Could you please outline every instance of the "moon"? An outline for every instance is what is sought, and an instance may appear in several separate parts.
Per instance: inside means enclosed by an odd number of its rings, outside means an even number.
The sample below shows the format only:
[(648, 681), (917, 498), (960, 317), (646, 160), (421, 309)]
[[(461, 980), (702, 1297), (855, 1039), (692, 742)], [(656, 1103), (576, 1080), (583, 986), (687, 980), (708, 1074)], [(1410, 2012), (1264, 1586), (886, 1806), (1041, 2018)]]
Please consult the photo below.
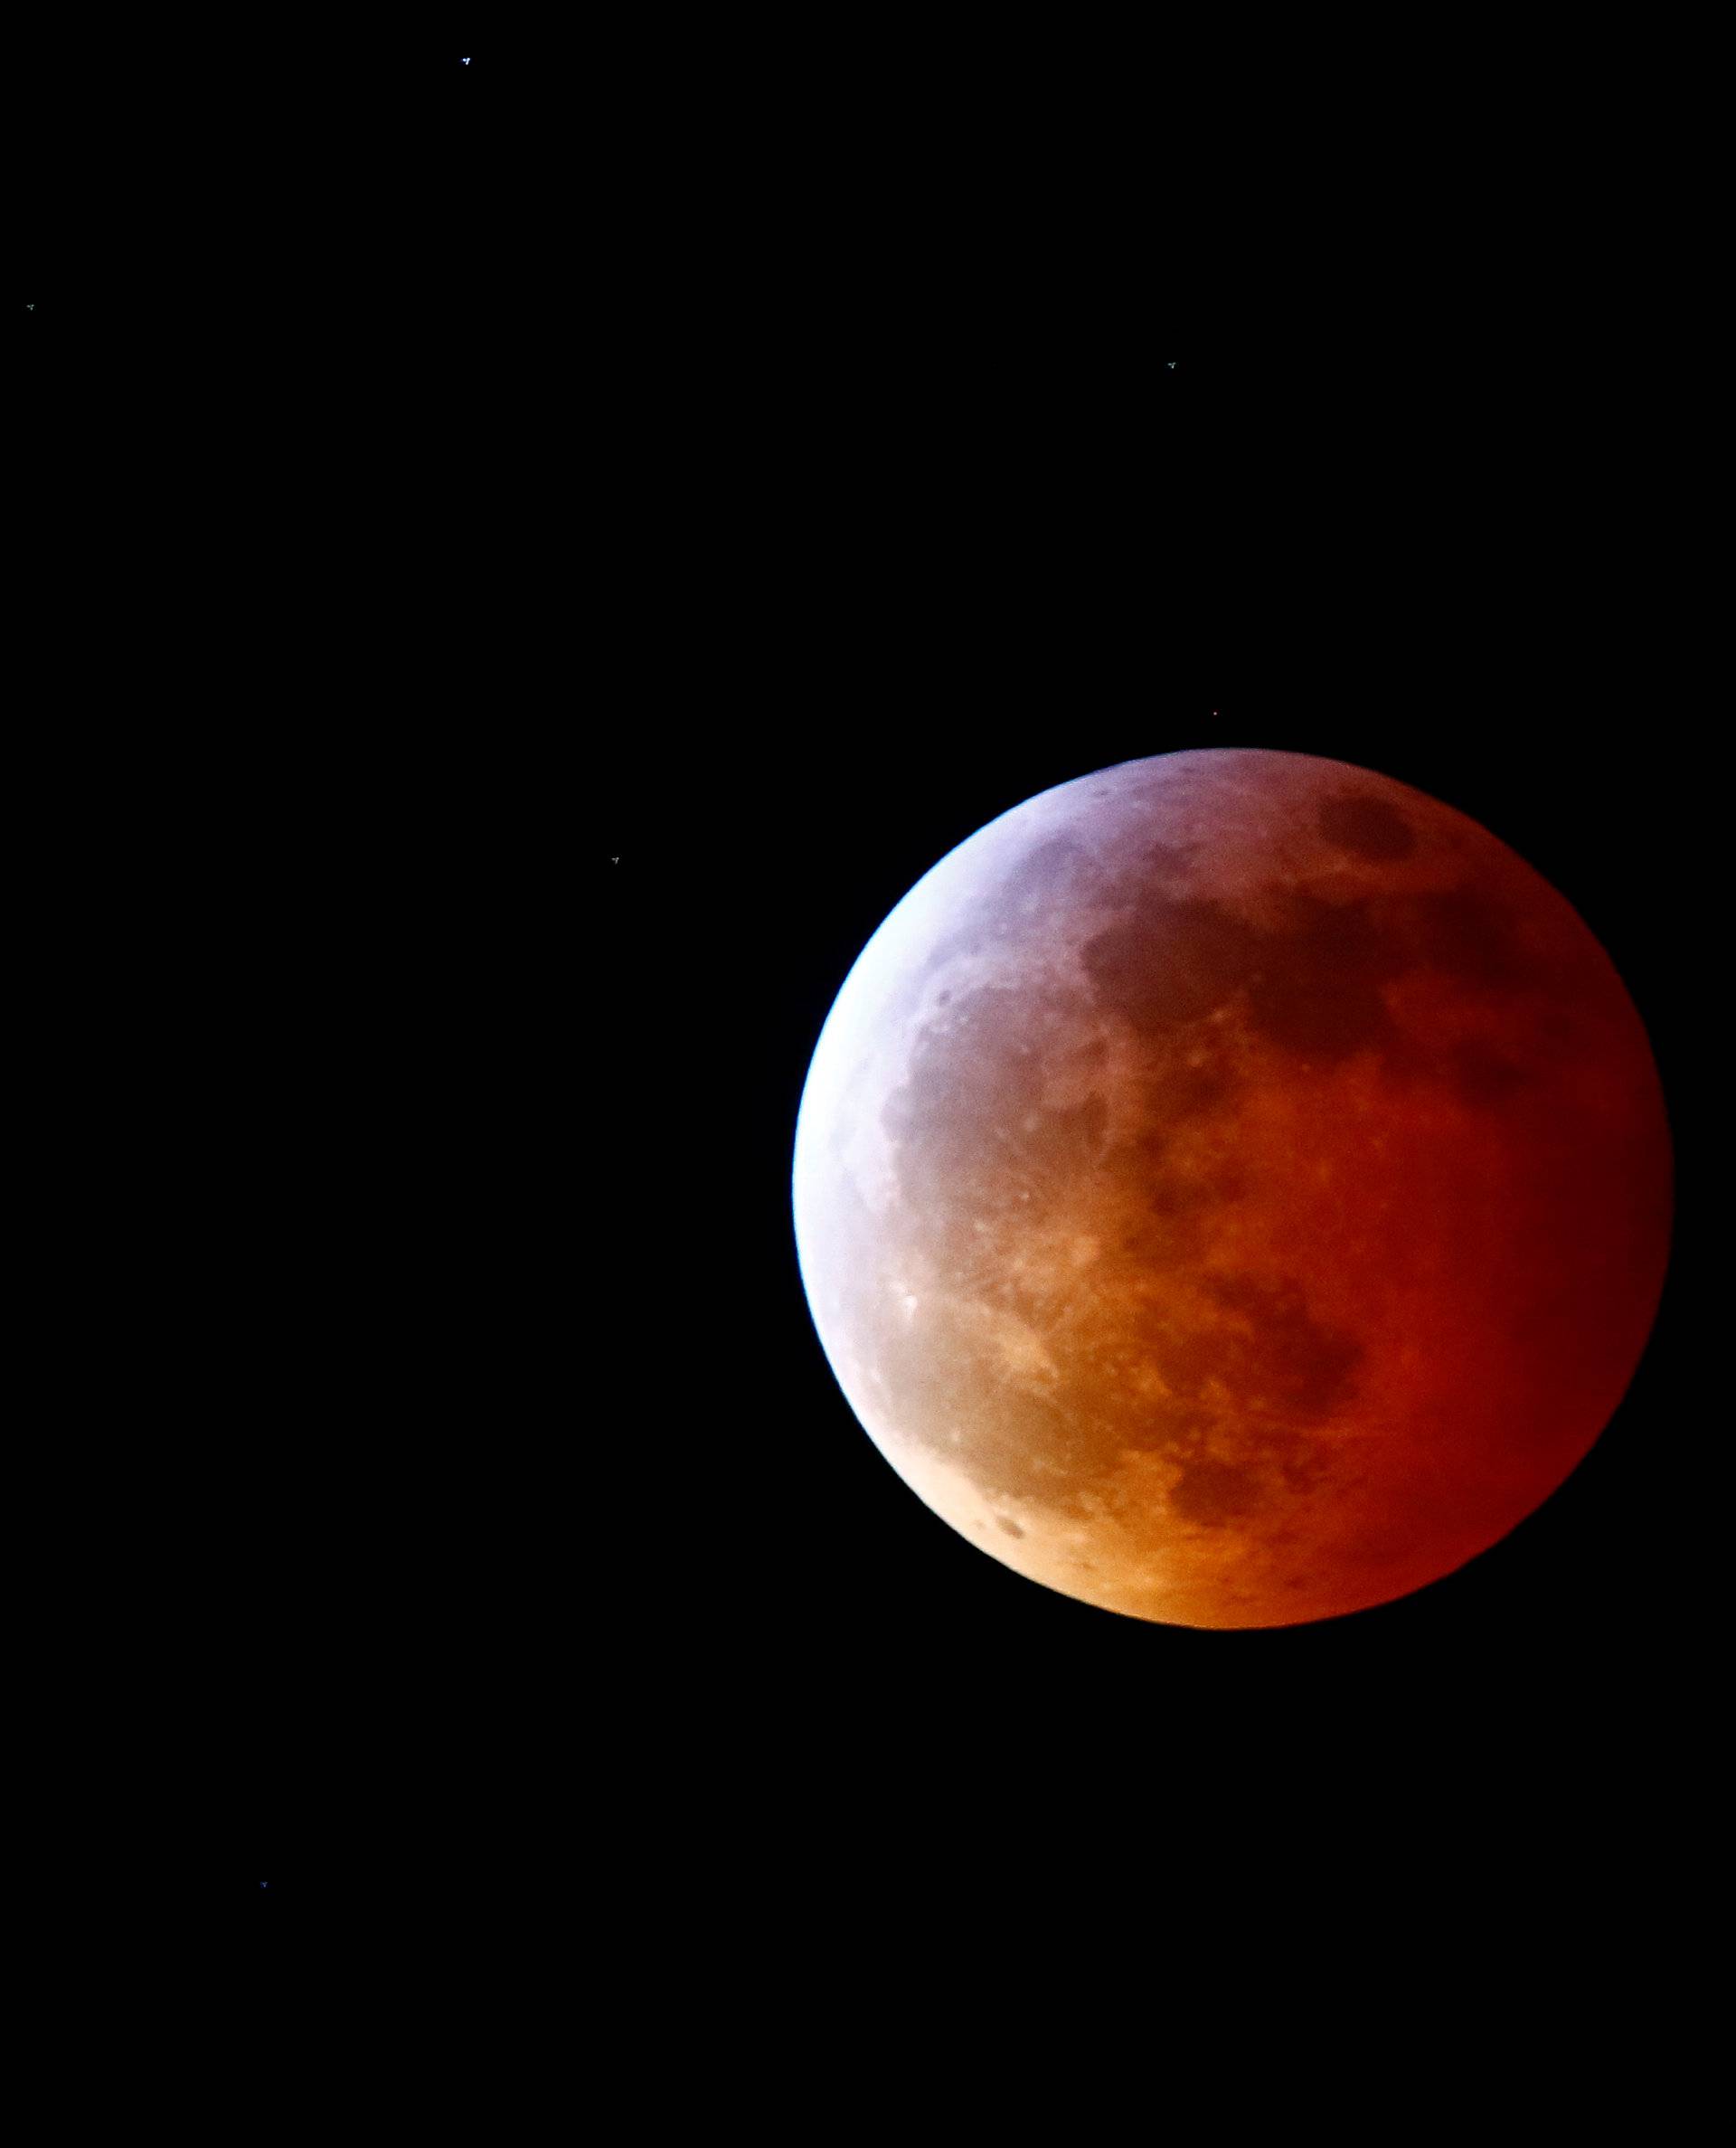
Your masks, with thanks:
[(993, 820), (940, 860), (892, 911), (854, 964), (819, 1034), (797, 1118), (791, 1193), (800, 1277), (823, 1348), (854, 1414), (900, 1478), (967, 1542), (1048, 1589), (1138, 1619), (1212, 1629), (1297, 1625), (1390, 1603), (1460, 1567), (1529, 1516), (1583, 1460), (1624, 1395), (1648, 1339), (1669, 1258), (1673, 1159), (1664, 1098), (1645, 1027), (1609, 957), (1570, 904), (1508, 847), (1467, 816), (1397, 781), (1342, 762), (1285, 752), (1216, 748), (1128, 762), (1046, 790)]

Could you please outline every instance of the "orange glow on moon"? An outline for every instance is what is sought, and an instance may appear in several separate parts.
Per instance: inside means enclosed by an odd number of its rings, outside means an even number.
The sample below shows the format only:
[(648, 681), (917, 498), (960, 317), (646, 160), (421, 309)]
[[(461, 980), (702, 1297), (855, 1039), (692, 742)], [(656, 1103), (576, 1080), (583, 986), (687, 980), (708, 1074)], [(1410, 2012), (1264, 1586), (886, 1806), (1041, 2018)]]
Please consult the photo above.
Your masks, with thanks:
[(1458, 1568), (1537, 1509), (1592, 1446), (1627, 1388), (1653, 1324), (1669, 1251), (1672, 1156), (1663, 1099), (1645, 1029), (1611, 962), (1570, 904), (1514, 852), (1468, 818), (1388, 777), (1303, 754), (1214, 748), (1125, 763), (1042, 793), (979, 830), (920, 880), (876, 932), (845, 980), (816, 1045), (797, 1121), (792, 1189), (801, 1275), (823, 1346), (851, 1406), (885, 1458), (925, 1503), (983, 1551), (1064, 1594), (1144, 1619), (1209, 1628), (1297, 1624), (1391, 1601)]

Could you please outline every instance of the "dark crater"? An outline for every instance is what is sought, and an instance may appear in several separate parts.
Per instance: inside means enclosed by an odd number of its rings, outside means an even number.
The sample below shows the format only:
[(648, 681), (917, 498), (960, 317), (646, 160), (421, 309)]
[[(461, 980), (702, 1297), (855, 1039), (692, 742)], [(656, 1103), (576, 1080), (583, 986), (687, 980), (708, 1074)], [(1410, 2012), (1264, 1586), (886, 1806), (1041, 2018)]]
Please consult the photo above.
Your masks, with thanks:
[(1382, 927), (1366, 901), (1336, 905), (1303, 894), (1284, 898), (1294, 923), (1288, 932), (1273, 935), (1250, 989), (1250, 1021), (1257, 1031), (1278, 1046), (1306, 1058), (1333, 1063), (1391, 1042), (1395, 1031), (1382, 995), (1382, 986), (1407, 967), (1403, 951)]
[(1405, 858), (1416, 851), (1417, 837), (1407, 821), (1389, 802), (1364, 792), (1346, 791), (1328, 799), (1320, 807), (1316, 822), (1322, 837), (1335, 847), (1370, 861), (1392, 861)]
[(1533, 1076), (1486, 1046), (1473, 1041), (1460, 1044), (1452, 1054), (1448, 1068), (1448, 1082), (1460, 1101), (1474, 1108), (1497, 1105), (1533, 1082)]
[[(1400, 1040), (1385, 1003), (1384, 988), (1410, 969), (1428, 967), (1474, 989), (1505, 993), (1540, 981), (1506, 909), (1495, 899), (1468, 888), (1402, 895), (1367, 894), (1343, 903), (1273, 881), (1261, 889), (1262, 901), (1282, 921), (1269, 931), (1217, 900), (1183, 897), (1148, 888), (1122, 917), (1084, 943), (1080, 957), (1098, 1006), (1153, 1044), (1177, 1040), (1245, 990), (1250, 1025), (1266, 1041), (1305, 1061), (1335, 1064), (1365, 1049), (1395, 1053)], [(1220, 1074), (1204, 1071), (1197, 1106), (1190, 1102), (1184, 1074), (1166, 1071), (1162, 1105), (1186, 1114), (1227, 1102)]]
[(1100, 1005), (1146, 1036), (1163, 1036), (1178, 1026), (1202, 1019), (1227, 1002), (1251, 977), (1263, 953), (1261, 936), (1252, 924), (1215, 902), (1151, 895), (1143, 902), (1136, 914), (1111, 926), (1085, 943), (1080, 956)]
[(1144, 852), (1144, 862), (1151, 877), (1175, 882), (1185, 879), (1190, 872), (1195, 846), (1178, 847), (1154, 841)]
[(1352, 1335), (1317, 1322), (1309, 1314), (1300, 1283), (1289, 1277), (1270, 1282), (1245, 1274), (1214, 1277), (1205, 1287), (1220, 1306), (1242, 1319), (1224, 1327), (1164, 1338), (1156, 1357), (1169, 1385), (1182, 1395), (1197, 1397), (1208, 1382), (1216, 1382), (1253, 1413), (1307, 1422), (1323, 1418), (1348, 1400), (1363, 1348)]
[(1466, 984), (1498, 990), (1517, 988), (1534, 981), (1534, 969), (1518, 942), (1509, 913), (1498, 903), (1470, 889), (1461, 888), (1412, 896), (1400, 908), (1397, 936), (1410, 944), (1417, 960)]
[(1169, 1496), (1170, 1507), (1185, 1519), (1208, 1527), (1219, 1526), (1251, 1512), (1261, 1501), (1260, 1489), (1256, 1473), (1250, 1469), (1206, 1458), (1189, 1462)]

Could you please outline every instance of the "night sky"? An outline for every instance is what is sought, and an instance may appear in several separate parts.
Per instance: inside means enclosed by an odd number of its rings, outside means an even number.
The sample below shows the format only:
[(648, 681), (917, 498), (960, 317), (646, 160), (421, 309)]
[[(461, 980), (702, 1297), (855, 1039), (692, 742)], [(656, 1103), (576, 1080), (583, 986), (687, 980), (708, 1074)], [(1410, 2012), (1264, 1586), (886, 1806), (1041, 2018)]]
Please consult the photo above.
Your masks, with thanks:
[[(1709, 956), (1683, 881), (1705, 722), (1676, 630), (1684, 579), (1659, 535), (1669, 422), (1650, 381), (1580, 350), (1452, 346), (1367, 319), (1297, 324), (1243, 296), (1228, 324), (1098, 229), (996, 219), (996, 190), (903, 144), (879, 183), (821, 203), (857, 108), (807, 111), (800, 161), (727, 99), (705, 106), (705, 71), (556, 73), (542, 54), (401, 61), (237, 60), (221, 129), (272, 197), (269, 248), (232, 197), (184, 217), (185, 174), (149, 165), (165, 213), (146, 240), (116, 172), (159, 136), (104, 75), (42, 131), (25, 331), (40, 497), (61, 545), (123, 497), (122, 466), (170, 484), (150, 412), (225, 487), (238, 545), (273, 525), (275, 430), (230, 391), (242, 353), (287, 413), (401, 370), (412, 438), (450, 564), (414, 630), (327, 629), (319, 595), (279, 601), (271, 634), (207, 604), (169, 696), (127, 630), (117, 645), (142, 687), (32, 733), (31, 836), (52, 862), (42, 988), (107, 1041), (77, 1062), (98, 1215), (112, 1323), (92, 1385), (119, 1384), (76, 1498), (102, 1613), (88, 1673), (117, 1754), (139, 1753), (181, 1850), (164, 1901), (221, 1897), (301, 1969), (450, 1961), (462, 1934), (606, 1923), (617, 1974), (731, 1982), (739, 1955), (944, 1963), (994, 1935), (1041, 1951), (1110, 1920), (1173, 1957), (1178, 1933), (1270, 1914), (1296, 1960), (1332, 1966), (1412, 1905), (1501, 1872), (1515, 1918), (1584, 1918), (1590, 1872), (1629, 1909), (1646, 1882), (1622, 1844), (1668, 1812), (1702, 1708), (1682, 1549), (1708, 1245), (1694, 1013)], [(1604, 942), (1650, 1027), (1677, 1137), (1677, 1250), (1654, 1342), (1615, 1424), (1556, 1499), (1473, 1566), (1410, 1600), (1313, 1628), (1227, 1635), (1147, 1626), (1052, 1595), (970, 1550), (893, 1478), (843, 1403), (800, 1296), (788, 1197), (796, 1107), (817, 1028), (863, 941), (925, 869), (1033, 792), (1126, 758), (1218, 743), (1316, 752), (1389, 772), (1478, 819), (1555, 883)], [(272, 155), (315, 115), (323, 145), (294, 214)], [(86, 622), (139, 612), (132, 574), (84, 576)], [(348, 509), (338, 482), (315, 553), (337, 544)]]
[[(701, 645), (676, 665), (647, 631), (645, 711), (690, 705), (693, 720), (619, 743), (595, 869), (622, 952), (623, 1035), (657, 1039), (627, 1069), (651, 1194), (627, 1277), (644, 1340), (622, 1375), (635, 1424), (654, 1426), (699, 1582), (635, 1613), (656, 1680), (642, 1699), (648, 1796), (674, 1835), (698, 1827), (684, 1872), (721, 1930), (766, 1918), (797, 1951), (823, 1955), (841, 1926), (871, 1958), (934, 1945), (937, 1980), (988, 1952), (1069, 1962), (1095, 1939), (1184, 1981), (1347, 1969), (1426, 1943), (1441, 1963), (1575, 1944), (1587, 1962), (1651, 1914), (1656, 1852), (1704, 1729), (1696, 1557), (1680, 1543), (1682, 1440), (1698, 1438), (1697, 1332), (1709, 1225), (1694, 1150), (1703, 1081), (1693, 1008), (1705, 942), (1684, 923), (1684, 781), (1703, 753), (1701, 703), (1675, 640), (1677, 563), (1646, 539), (1647, 388), (1593, 377), (1579, 355), (1502, 367), (1417, 347), (1297, 353), (1243, 329), (1244, 349), (1139, 363), (1135, 384), (1073, 425), (1095, 369), (1053, 344), (1030, 346), (1009, 422), (983, 447), (935, 414), (853, 478), (848, 535), (800, 555), (769, 550), (703, 592)], [(1651, 1030), (1678, 1145), (1675, 1256), (1652, 1344), (1615, 1423), (1563, 1489), (1500, 1545), (1439, 1585), (1394, 1604), (1316, 1626), (1241, 1635), (1156, 1628), (1064, 1600), (984, 1559), (920, 1506), (854, 1423), (807, 1317), (790, 1239), (788, 1154), (804, 1073), (829, 1004), (863, 942), (923, 871), (995, 816), (1050, 786), (1126, 758), (1225, 743), (1316, 752), (1392, 774), (1479, 819), (1564, 892), (1609, 950)], [(691, 1366), (664, 1368), (675, 1335)]]
[(406, 352), (425, 333), (465, 339), (486, 319), (495, 339), (547, 311), (561, 277), (550, 241), (559, 227), (563, 100), (561, 79), (524, 57), (495, 64), (369, 49), (344, 55), (213, 48), (206, 37), (129, 39), (121, 35), (95, 53), (39, 58), (28, 164), (33, 245), (41, 250), (37, 313), (66, 326), (59, 346), (71, 363), (82, 335), (124, 339), (146, 363), (150, 336), (199, 365), (202, 345), (231, 353), (243, 336), (269, 334), (303, 356), (321, 341), (387, 338)]

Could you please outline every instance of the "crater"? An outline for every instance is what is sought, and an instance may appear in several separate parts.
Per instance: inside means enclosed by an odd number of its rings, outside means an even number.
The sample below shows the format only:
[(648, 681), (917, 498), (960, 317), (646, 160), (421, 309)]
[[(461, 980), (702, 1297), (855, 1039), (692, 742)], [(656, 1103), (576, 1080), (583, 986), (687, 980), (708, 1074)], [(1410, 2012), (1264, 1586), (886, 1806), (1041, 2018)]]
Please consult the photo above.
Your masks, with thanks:
[(1164, 1453), (1175, 1458), (1203, 1458), (1212, 1424), (1208, 1414), (1195, 1408), (1171, 1404), (1147, 1411), (1129, 1424), (1125, 1443), (1134, 1452)]
[(1194, 1172), (1166, 1165), (1160, 1166), (1146, 1183), (1145, 1204), (1151, 1216), (1168, 1221), (1215, 1208), (1239, 1197), (1242, 1186), (1242, 1176), (1232, 1159)]
[(1276, 936), (1250, 989), (1250, 1018), (1254, 1028), (1269, 1042), (1294, 1055), (1330, 1064), (1390, 1043), (1397, 1033), (1381, 989), (1404, 968), (1403, 957), (1365, 902), (1333, 904), (1315, 896), (1274, 886), (1268, 891), (1292, 921), (1288, 930)]
[(1417, 838), (1408, 821), (1389, 802), (1363, 791), (1345, 791), (1326, 800), (1320, 807), (1317, 818), (1318, 830), (1327, 843), (1355, 856), (1372, 861), (1395, 861), (1411, 856), (1417, 847)]
[(1118, 1254), (1146, 1272), (1168, 1270), (1198, 1259), (1206, 1243), (1206, 1221), (1212, 1212), (1239, 1197), (1242, 1187), (1234, 1158), (1211, 1161), (1177, 1161), (1164, 1133), (1151, 1131), (1107, 1152), (1104, 1170), (1127, 1198), (1126, 1220), (1117, 1240)]
[(1320, 1324), (1309, 1314), (1301, 1285), (1293, 1278), (1264, 1279), (1244, 1273), (1207, 1278), (1203, 1288), (1214, 1302), (1235, 1318), (1222, 1326), (1209, 1326), (1165, 1340), (1161, 1359), (1165, 1378), (1177, 1392), (1197, 1397), (1209, 1381), (1222, 1386), (1241, 1409), (1256, 1416), (1314, 1423), (1330, 1415), (1348, 1401), (1363, 1349), (1352, 1334)]
[(1221, 1058), (1202, 1057), (1197, 1065), (1191, 1065), (1178, 1054), (1170, 1065), (1144, 1086), (1144, 1095), (1155, 1120), (1162, 1126), (1203, 1119), (1225, 1111), (1238, 1097), (1242, 1086)]
[(1252, 1470), (1203, 1457), (1185, 1464), (1181, 1478), (1169, 1494), (1169, 1506), (1184, 1519), (1206, 1527), (1220, 1527), (1251, 1512), (1260, 1502), (1260, 1490)]
[(1134, 915), (1106, 929), (1084, 944), (1080, 956), (1099, 1005), (1146, 1036), (1164, 1036), (1180, 1025), (1199, 1020), (1226, 1003), (1251, 977), (1262, 954), (1260, 934), (1249, 922), (1210, 900), (1180, 900), (1156, 894), (1146, 897)]
[(1183, 847), (1153, 841), (1144, 851), (1144, 862), (1151, 875), (1161, 880), (1178, 880), (1185, 878), (1191, 870), (1194, 847)]
[(1451, 1087), (1463, 1102), (1477, 1109), (1498, 1104), (1531, 1083), (1531, 1075), (1487, 1046), (1477, 1042), (1465, 1042), (1455, 1048), (1449, 1063), (1448, 1078)]
[(1406, 907), (1419, 959), (1444, 975), (1467, 983), (1495, 989), (1514, 988), (1528, 981), (1531, 968), (1519, 945), (1510, 918), (1501, 905), (1472, 890), (1461, 888), (1419, 895)]
[(1092, 888), (1102, 880), (1101, 871), (1085, 847), (1068, 837), (1054, 837), (1035, 847), (1011, 871), (1003, 894), (1027, 909), (1038, 902), (1069, 904), (1087, 900)]

